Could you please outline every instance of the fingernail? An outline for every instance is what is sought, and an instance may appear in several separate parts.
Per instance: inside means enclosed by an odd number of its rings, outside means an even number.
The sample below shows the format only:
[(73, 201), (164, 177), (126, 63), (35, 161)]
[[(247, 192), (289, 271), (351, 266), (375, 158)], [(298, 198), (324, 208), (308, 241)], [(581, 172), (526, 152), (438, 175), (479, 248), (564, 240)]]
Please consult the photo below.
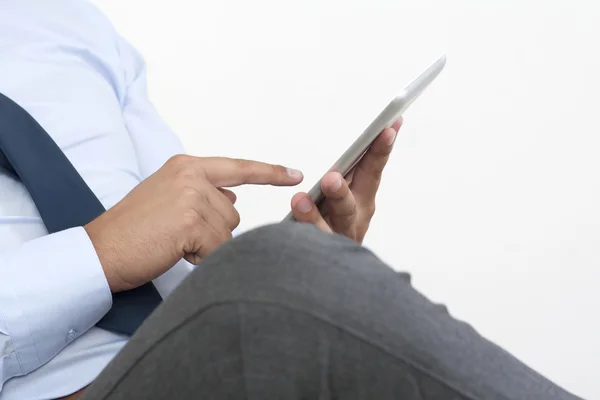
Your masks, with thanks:
[(303, 198), (297, 203), (296, 208), (299, 212), (305, 214), (312, 210), (312, 205), (311, 201), (307, 198)]
[(289, 176), (293, 178), (302, 178), (303, 176), (302, 172), (298, 170), (289, 168), (286, 169), (288, 176)]
[(388, 139), (388, 146), (392, 146), (393, 145), (395, 141), (397, 136), (397, 133), (398, 132), (394, 131), (393, 135), (389, 136)]
[(342, 179), (339, 175), (333, 183), (332, 182), (331, 189), (332, 191), (336, 191), (340, 189), (342, 185)]

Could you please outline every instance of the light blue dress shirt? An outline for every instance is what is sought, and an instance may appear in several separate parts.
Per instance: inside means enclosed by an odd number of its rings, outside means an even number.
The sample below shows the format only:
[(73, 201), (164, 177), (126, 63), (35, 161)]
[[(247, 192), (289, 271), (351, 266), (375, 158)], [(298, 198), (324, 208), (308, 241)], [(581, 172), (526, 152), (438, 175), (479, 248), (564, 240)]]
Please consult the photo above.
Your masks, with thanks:
[[(13, 99), (34, 116), (59, 145), (106, 208), (113, 206), (143, 179), (153, 173), (170, 157), (183, 151), (180, 142), (160, 118), (147, 98), (144, 63), (140, 56), (113, 28), (104, 16), (86, 0), (0, 0), (0, 92)], [(0, 400), (34, 400), (53, 399), (70, 394), (89, 384), (125, 344), (127, 338), (99, 329), (94, 326), (111, 307), (111, 295), (95, 250), (82, 227), (48, 235), (28, 193), (20, 182), (0, 171)], [(193, 268), (182, 260), (174, 268), (154, 282), (164, 298)]]

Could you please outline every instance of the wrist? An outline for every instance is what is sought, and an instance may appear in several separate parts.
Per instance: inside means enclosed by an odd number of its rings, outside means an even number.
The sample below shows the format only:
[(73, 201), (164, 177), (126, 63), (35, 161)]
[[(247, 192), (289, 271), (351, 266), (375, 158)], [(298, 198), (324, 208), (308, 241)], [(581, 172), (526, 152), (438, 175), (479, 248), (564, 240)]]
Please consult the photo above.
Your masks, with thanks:
[(95, 250), (101, 265), (109, 287), (112, 293), (133, 289), (134, 286), (125, 281), (118, 272), (119, 268), (123, 266), (125, 261), (122, 256), (122, 252), (119, 248), (118, 243), (119, 241), (108, 233), (101, 219), (96, 219), (83, 227), (87, 234)]

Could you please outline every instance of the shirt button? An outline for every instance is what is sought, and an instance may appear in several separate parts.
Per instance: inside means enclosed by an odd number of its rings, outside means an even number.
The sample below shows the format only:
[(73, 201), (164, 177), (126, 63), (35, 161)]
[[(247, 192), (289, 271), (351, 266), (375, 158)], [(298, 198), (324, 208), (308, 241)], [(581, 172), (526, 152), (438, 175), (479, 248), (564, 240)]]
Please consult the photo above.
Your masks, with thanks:
[(67, 342), (70, 342), (74, 340), (77, 332), (75, 330), (71, 329), (72, 330), (69, 330), (67, 337)]

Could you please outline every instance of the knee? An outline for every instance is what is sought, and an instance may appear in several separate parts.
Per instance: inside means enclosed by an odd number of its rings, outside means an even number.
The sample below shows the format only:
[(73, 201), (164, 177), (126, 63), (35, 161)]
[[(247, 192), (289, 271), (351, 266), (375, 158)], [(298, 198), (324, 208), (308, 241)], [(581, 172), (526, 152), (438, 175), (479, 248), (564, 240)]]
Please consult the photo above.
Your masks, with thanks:
[(212, 301), (233, 301), (238, 300), (261, 301), (303, 304), (303, 307), (323, 303), (324, 299), (332, 296), (349, 297), (357, 301), (366, 296), (371, 296), (372, 291), (391, 279), (396, 279), (394, 271), (379, 260), (369, 251), (348, 239), (337, 235), (327, 234), (308, 224), (291, 222), (264, 226), (241, 235), (222, 246), (204, 261), (192, 279), (196, 284), (197, 291), (203, 293), (202, 297), (210, 297)]
[(322, 232), (314, 226), (309, 224), (292, 222), (284, 222), (275, 224), (266, 225), (241, 234), (223, 245), (202, 262), (204, 269), (216, 266), (221, 269), (248, 271), (250, 269), (255, 271), (259, 270), (265, 273), (291, 269), (310, 263), (323, 262), (323, 256), (335, 252), (340, 254), (357, 245), (344, 238)]
[(362, 247), (355, 242), (343, 236), (323, 232), (311, 224), (292, 222), (284, 222), (260, 227), (245, 233), (225, 244), (210, 257), (210, 263), (219, 264), (221, 269), (225, 264), (229, 268), (247, 270), (252, 269), (263, 274), (298, 274), (297, 270), (305, 271), (317, 268), (326, 271), (337, 266), (344, 266), (344, 268), (356, 269), (358, 265), (372, 264), (377, 261), (371, 252)]
[(231, 243), (234, 247), (239, 247), (244, 248), (249, 247), (257, 251), (263, 251), (276, 252), (282, 248), (301, 249), (308, 247), (314, 251), (326, 247), (337, 246), (346, 246), (355, 247), (357, 244), (342, 236), (326, 233), (311, 224), (295, 222), (284, 222), (262, 226), (242, 234), (234, 239)]

